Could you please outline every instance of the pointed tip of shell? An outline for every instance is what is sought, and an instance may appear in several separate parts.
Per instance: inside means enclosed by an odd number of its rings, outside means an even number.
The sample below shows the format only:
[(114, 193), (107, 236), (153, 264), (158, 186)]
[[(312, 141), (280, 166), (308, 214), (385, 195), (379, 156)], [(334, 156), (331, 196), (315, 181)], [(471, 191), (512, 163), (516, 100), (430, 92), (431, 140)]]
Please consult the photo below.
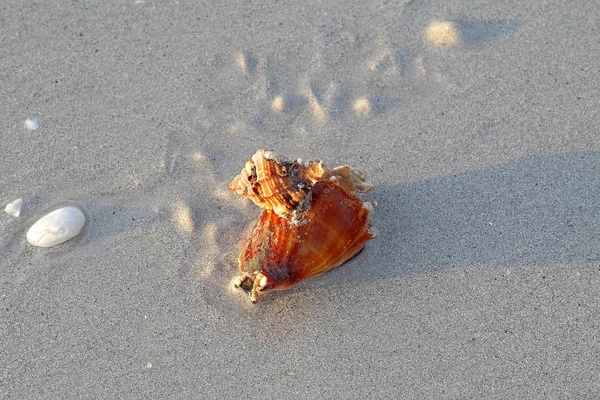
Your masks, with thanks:
[(250, 158), (256, 163), (260, 162), (261, 159), (272, 160), (279, 161), (277, 162), (283, 161), (286, 159), (283, 157), (278, 156), (273, 150), (267, 149), (260, 149), (256, 151), (256, 153)]
[(229, 189), (249, 199), (262, 208), (275, 211), (278, 215), (282, 215), (294, 209), (299, 205), (315, 183), (319, 180), (326, 170), (323, 162), (305, 162), (301, 160), (291, 161), (284, 157), (278, 155), (270, 149), (259, 149), (248, 161), (240, 173), (228, 185)]

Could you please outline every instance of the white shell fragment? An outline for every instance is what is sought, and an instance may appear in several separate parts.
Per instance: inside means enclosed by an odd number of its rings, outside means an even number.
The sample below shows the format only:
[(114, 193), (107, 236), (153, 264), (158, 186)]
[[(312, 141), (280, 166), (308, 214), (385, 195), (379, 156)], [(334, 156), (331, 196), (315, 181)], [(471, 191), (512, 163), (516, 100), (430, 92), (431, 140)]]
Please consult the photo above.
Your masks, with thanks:
[(27, 130), (35, 130), (39, 128), (39, 126), (38, 122), (34, 119), (27, 119), (24, 121), (24, 125)]
[(5, 207), (4, 211), (9, 214), (15, 217), (19, 217), (23, 200), (22, 198), (19, 198), (10, 203)]
[(31, 245), (39, 247), (52, 247), (65, 242), (79, 234), (85, 223), (85, 216), (81, 210), (75, 207), (69, 206), (51, 212), (38, 220), (29, 230), (27, 234), (27, 240)]

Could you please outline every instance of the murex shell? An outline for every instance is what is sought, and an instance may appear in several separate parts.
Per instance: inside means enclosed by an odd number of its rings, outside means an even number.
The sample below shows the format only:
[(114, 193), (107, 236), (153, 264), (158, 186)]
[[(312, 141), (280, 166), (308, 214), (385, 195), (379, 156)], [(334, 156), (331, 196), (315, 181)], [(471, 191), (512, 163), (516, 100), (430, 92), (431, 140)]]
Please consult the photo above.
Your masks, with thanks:
[(243, 244), (239, 259), (239, 264), (242, 275), (234, 284), (251, 292), (251, 300), (255, 302), (259, 293), (275, 290), (283, 290), (305, 279), (319, 275), (344, 263), (360, 252), (368, 241), (374, 237), (369, 216), (375, 206), (368, 193), (374, 187), (364, 181), (362, 173), (347, 166), (327, 169), (322, 162), (304, 163), (300, 160), (290, 161), (276, 155), (272, 151), (261, 149), (255, 153), (238, 176), (228, 185), (230, 189), (250, 199), (264, 210)]

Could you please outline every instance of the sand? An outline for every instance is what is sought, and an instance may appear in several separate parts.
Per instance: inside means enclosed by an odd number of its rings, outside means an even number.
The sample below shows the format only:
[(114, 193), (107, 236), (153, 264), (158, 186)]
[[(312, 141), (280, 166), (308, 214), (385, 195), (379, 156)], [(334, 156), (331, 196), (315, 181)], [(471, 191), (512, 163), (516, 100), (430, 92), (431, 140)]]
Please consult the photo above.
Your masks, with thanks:
[[(0, 399), (79, 398), (544, 398), (600, 398), (600, 96), (599, 9), (594, 2), (457, 1), (201, 2), (182, 0), (35, 2), (4, 0), (0, 6), (0, 208), (23, 197), (20, 217), (0, 213)], [(239, 241), (260, 210), (226, 189), (226, 184), (261, 146), (291, 157), (365, 167), (379, 205), (372, 218), (380, 234), (359, 256), (339, 268), (286, 291), (268, 294), (255, 306), (229, 283), (236, 276)], [(82, 234), (51, 250), (31, 247), (24, 239), (28, 228), (43, 214), (66, 204), (82, 208), (88, 220)]]

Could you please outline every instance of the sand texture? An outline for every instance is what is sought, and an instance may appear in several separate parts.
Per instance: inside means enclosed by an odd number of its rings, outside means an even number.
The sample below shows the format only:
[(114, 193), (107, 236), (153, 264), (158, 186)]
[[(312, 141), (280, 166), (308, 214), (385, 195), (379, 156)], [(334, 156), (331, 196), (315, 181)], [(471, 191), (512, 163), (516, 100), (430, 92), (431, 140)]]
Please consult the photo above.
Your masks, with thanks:
[[(22, 197), (19, 217), (0, 212), (0, 399), (348, 398), (439, 399), (600, 399), (600, 9), (595, 1), (298, 1), (204, 2), (185, 0), (31, 1), (0, 1), (0, 208)], [(380, 235), (348, 264), (287, 290), (266, 295), (255, 305), (230, 283), (238, 273), (237, 258), (240, 240), (261, 210), (226, 187), (257, 148), (269, 148), (288, 157), (365, 168), (378, 204), (372, 220)], [(44, 214), (63, 206), (79, 207), (87, 219), (82, 232), (70, 241), (49, 249), (31, 247), (26, 240), (27, 229)]]

